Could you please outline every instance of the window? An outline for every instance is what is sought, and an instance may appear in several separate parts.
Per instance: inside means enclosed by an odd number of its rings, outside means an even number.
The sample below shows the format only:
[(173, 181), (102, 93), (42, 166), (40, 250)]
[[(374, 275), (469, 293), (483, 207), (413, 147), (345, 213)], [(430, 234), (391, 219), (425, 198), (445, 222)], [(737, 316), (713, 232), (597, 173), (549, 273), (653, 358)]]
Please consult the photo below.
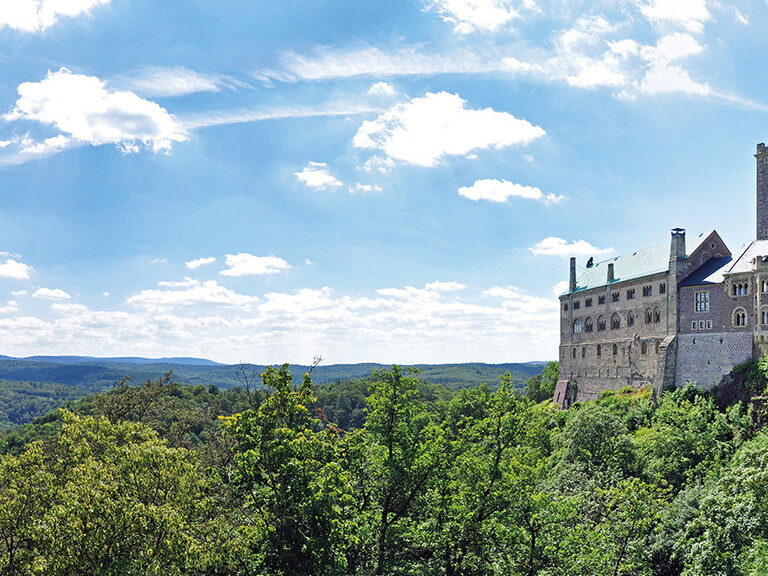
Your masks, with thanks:
[(653, 315), (653, 322), (655, 323), (659, 323), (660, 321), (660, 312), (659, 308), (654, 308)]
[(633, 288), (627, 290), (626, 295), (627, 300), (630, 300), (635, 298), (635, 289)]
[(659, 286), (659, 294), (665, 294), (666, 290), (666, 284), (664, 283), (660, 283)]
[(652, 323), (653, 318), (651, 309), (650, 308), (645, 310), (645, 323), (648, 324)]
[(592, 299), (592, 298), (587, 298), (585, 301), (585, 307), (592, 307), (593, 300)]
[(573, 325), (573, 334), (580, 334), (582, 331), (582, 324), (580, 320), (576, 320)]
[(598, 305), (604, 305), (605, 303), (606, 298), (605, 295), (599, 295), (598, 298)]
[(647, 286), (643, 287), (643, 296), (645, 297), (652, 296), (652, 286), (648, 285), (650, 286)]
[(618, 349), (617, 344), (614, 343), (613, 346), (612, 351), (612, 353), (615, 357), (618, 353)]
[(586, 354), (586, 347), (582, 347), (582, 352), (581, 357), (584, 358), (585, 358)]
[(712, 329), (713, 325), (712, 320), (708, 320), (707, 323), (707, 329)]
[(655, 346), (655, 353), (658, 354), (659, 352), (660, 345), (660, 341), (656, 341)]
[(631, 310), (627, 315), (627, 326), (633, 326), (634, 324), (634, 314)]
[(768, 324), (768, 309), (764, 307), (761, 311), (761, 324), (764, 325)]
[(620, 298), (620, 293), (618, 292), (613, 292), (611, 296), (611, 301), (614, 302), (619, 302)]
[(606, 322), (604, 317), (600, 316), (597, 320), (597, 330), (598, 332), (605, 331), (606, 329)]
[(573, 304), (573, 309), (576, 310), (580, 308), (580, 301), (574, 301)]
[(593, 323), (591, 319), (592, 318), (587, 318), (584, 323), (584, 332), (587, 333), (591, 333), (593, 330)]
[(564, 306), (564, 311), (568, 312), (568, 303), (564, 303), (563, 308)]
[(576, 359), (576, 348), (573, 348), (572, 353), (572, 358)]
[(596, 354), (597, 356), (601, 356), (601, 346), (599, 343), (596, 347)]
[(692, 330), (697, 330), (698, 324), (696, 321), (692, 321), (691, 326)]
[(695, 292), (695, 312), (709, 312), (709, 292), (707, 291)]
[(647, 354), (647, 344), (646, 342), (642, 342), (641, 347), (641, 353), (643, 354)]
[(732, 285), (732, 295), (734, 296), (749, 295), (749, 283), (737, 283)]
[(618, 314), (613, 314), (611, 318), (611, 330), (620, 329), (620, 318)]
[(761, 292), (765, 293), (768, 292), (768, 280), (764, 280), (762, 281)]
[(747, 318), (746, 313), (743, 309), (739, 308), (734, 311), (733, 318), (733, 325), (737, 327), (742, 327), (747, 326)]
[(700, 320), (699, 323), (699, 330), (701, 330), (705, 329), (705, 324), (704, 320)]

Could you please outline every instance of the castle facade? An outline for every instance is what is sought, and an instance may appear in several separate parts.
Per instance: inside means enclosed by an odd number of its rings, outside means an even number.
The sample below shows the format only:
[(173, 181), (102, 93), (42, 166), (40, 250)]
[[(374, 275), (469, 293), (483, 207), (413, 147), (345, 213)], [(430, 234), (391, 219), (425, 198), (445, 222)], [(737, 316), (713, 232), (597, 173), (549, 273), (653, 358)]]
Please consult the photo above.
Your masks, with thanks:
[(757, 145), (757, 200), (756, 239), (734, 256), (715, 230), (692, 238), (681, 228), (672, 229), (670, 242), (595, 263), (591, 257), (578, 273), (575, 257), (570, 259), (569, 291), (560, 296), (560, 371), (553, 402), (566, 408), (574, 402), (595, 399), (602, 391), (633, 387), (652, 386), (656, 393), (691, 382), (707, 389), (717, 386), (735, 365), (768, 352), (768, 150), (763, 143)]

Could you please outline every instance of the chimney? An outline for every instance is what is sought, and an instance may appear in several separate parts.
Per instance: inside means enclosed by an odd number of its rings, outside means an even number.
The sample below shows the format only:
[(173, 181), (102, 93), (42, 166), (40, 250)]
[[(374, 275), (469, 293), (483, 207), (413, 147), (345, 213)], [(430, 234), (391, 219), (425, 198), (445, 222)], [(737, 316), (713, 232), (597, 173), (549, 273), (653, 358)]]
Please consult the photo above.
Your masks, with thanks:
[(615, 278), (614, 271), (614, 263), (610, 263), (608, 264), (607, 275), (607, 282), (613, 282)]
[(686, 256), (686, 244), (685, 229), (679, 228), (674, 228), (671, 232), (670, 259), (670, 263), (679, 262), (677, 261), (685, 260)]
[(570, 270), (569, 289), (569, 293), (573, 293), (576, 289), (576, 258), (571, 256), (570, 261)]
[(756, 240), (762, 240), (768, 239), (768, 150), (763, 142), (757, 145), (756, 162)]

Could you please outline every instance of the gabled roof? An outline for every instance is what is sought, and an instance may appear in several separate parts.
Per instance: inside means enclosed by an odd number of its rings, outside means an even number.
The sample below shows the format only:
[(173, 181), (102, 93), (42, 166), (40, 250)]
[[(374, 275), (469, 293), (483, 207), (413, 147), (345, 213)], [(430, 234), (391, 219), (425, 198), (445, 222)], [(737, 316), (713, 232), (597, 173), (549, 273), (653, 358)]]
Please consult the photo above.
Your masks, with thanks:
[(735, 261), (732, 256), (712, 258), (692, 273), (681, 282), (679, 286), (693, 286), (722, 283), (724, 279), (724, 274), (726, 274)]
[[(577, 276), (576, 289), (574, 293), (607, 285), (607, 270), (610, 263), (614, 263), (614, 279), (613, 283), (625, 281), (666, 272), (669, 270), (670, 243), (669, 242), (631, 253), (607, 259), (597, 263), (591, 267), (582, 270)], [(686, 257), (693, 253), (714, 231), (693, 236), (686, 235)]]

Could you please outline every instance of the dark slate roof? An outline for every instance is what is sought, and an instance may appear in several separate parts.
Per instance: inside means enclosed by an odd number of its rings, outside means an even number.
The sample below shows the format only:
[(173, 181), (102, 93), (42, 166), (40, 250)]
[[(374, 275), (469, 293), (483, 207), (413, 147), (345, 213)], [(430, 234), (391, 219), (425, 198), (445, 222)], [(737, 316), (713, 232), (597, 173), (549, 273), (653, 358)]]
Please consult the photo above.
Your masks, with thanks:
[(730, 273), (748, 272), (752, 270), (752, 259), (758, 256), (768, 256), (768, 240), (757, 240), (750, 243), (738, 257), (730, 269), (725, 272)]
[(683, 280), (679, 286), (696, 286), (700, 285), (722, 283), (724, 278), (724, 274), (728, 272), (734, 261), (733, 257), (729, 256), (725, 257), (719, 257), (713, 258), (708, 261)]
[[(670, 242), (601, 261), (577, 274), (577, 287), (574, 293), (607, 285), (607, 268), (610, 263), (614, 263), (614, 283), (638, 278), (668, 271), (669, 267)], [(686, 236), (686, 256), (690, 255), (712, 232), (708, 232), (697, 235)]]

